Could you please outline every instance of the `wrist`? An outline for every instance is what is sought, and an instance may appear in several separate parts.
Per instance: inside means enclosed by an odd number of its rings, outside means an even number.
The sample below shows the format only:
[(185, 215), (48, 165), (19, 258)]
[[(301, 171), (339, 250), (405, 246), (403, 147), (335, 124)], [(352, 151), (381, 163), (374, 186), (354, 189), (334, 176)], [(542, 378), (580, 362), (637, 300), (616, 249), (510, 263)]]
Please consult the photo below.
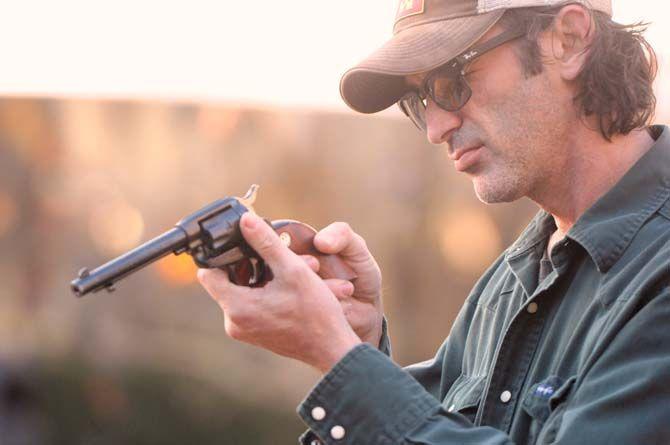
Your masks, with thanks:
[(319, 355), (318, 359), (313, 366), (318, 369), (321, 373), (326, 374), (345, 356), (356, 346), (362, 343), (361, 339), (352, 331), (346, 336), (324, 349), (317, 352)]

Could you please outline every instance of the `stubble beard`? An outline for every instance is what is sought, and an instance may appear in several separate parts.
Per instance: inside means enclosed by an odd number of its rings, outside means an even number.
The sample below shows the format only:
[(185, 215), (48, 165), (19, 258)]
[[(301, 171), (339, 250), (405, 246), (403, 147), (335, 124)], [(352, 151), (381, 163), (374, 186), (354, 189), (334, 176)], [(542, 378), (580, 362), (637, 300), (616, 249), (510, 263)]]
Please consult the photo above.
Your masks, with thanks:
[(526, 195), (531, 183), (530, 179), (523, 174), (530, 168), (521, 162), (516, 165), (509, 165), (509, 163), (490, 166), (493, 171), (485, 172), (479, 176), (473, 178), (473, 185), (476, 196), (482, 202), (488, 204), (513, 202), (521, 198)]
[(466, 124), (455, 136), (452, 142), (463, 145), (463, 141), (471, 141), (475, 140), (483, 142), (485, 153), (485, 160), (470, 173), (476, 197), (482, 202), (489, 204), (515, 201), (526, 195), (529, 189), (532, 188), (534, 171), (531, 167), (528, 156), (522, 154), (530, 151), (527, 144), (519, 143), (514, 136), (498, 131), (496, 140), (506, 149), (500, 149), (498, 145), (491, 143), (492, 137), (474, 124)]
[(508, 159), (501, 159), (504, 154), (488, 141), (492, 140), (489, 134), (477, 125), (467, 121), (452, 137), (449, 144), (453, 147), (471, 146), (481, 142), (486, 153), (486, 159), (480, 166), (475, 166), (473, 170), (468, 172), (471, 176), (475, 193), (478, 199), (485, 203), (509, 202), (517, 199), (516, 192), (520, 181), (513, 171), (518, 169), (512, 169), (505, 165), (515, 161)]
[(549, 93), (550, 86), (545, 75), (540, 74), (521, 83), (515, 94), (490, 106), (491, 117), (490, 121), (497, 123), (489, 132), (495, 137), (486, 137), (489, 142), (495, 141), (488, 149), (489, 160), (472, 179), (475, 192), (480, 201), (491, 204), (515, 201), (525, 196), (532, 197), (554, 173), (550, 168), (554, 163), (555, 144), (564, 138), (567, 130), (565, 126), (569, 115)]

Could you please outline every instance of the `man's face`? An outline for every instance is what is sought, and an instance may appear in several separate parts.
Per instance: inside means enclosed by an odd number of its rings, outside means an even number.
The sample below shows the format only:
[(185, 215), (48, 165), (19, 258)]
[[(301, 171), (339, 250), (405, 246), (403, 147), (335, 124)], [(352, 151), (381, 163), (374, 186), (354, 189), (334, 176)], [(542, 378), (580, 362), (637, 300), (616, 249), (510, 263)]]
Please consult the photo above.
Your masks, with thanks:
[[(466, 69), (466, 78), (472, 90), (472, 97), (463, 108), (455, 112), (446, 112), (429, 99), (426, 111), (427, 135), (430, 142), (436, 144), (447, 143), (450, 158), (454, 160), (455, 168), (471, 176), (478, 199), (486, 203), (509, 202), (524, 196), (532, 197), (544, 192), (551, 180), (567, 163), (567, 151), (559, 148), (566, 144), (571, 123), (576, 118), (571, 96), (549, 63), (540, 74), (527, 79), (514, 48), (514, 43), (507, 43), (483, 55)], [(495, 25), (478, 43), (500, 34), (502, 29)], [(425, 74), (408, 77), (408, 83), (419, 85)]]

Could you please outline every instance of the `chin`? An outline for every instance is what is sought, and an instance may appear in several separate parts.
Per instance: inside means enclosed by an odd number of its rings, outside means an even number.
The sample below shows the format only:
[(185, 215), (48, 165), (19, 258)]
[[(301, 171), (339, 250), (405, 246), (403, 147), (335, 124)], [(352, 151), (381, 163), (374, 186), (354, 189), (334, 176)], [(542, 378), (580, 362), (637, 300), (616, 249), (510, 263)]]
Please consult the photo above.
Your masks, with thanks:
[(481, 202), (488, 204), (511, 202), (515, 201), (521, 198), (524, 195), (520, 192), (520, 188), (515, 186), (512, 181), (506, 180), (488, 180), (482, 177), (473, 179), (474, 190), (477, 197)]

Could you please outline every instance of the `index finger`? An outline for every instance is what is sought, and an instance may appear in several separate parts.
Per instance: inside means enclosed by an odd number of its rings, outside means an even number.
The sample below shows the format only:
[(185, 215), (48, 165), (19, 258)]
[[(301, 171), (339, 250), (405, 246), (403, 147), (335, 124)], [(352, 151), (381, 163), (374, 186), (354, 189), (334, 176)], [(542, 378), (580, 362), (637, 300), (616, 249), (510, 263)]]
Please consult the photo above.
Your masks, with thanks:
[(273, 270), (278, 271), (284, 269), (286, 265), (293, 261), (298, 261), (302, 262), (280, 239), (272, 227), (259, 217), (251, 212), (245, 212), (240, 219), (240, 226), (242, 234), (247, 242), (263, 259)]

